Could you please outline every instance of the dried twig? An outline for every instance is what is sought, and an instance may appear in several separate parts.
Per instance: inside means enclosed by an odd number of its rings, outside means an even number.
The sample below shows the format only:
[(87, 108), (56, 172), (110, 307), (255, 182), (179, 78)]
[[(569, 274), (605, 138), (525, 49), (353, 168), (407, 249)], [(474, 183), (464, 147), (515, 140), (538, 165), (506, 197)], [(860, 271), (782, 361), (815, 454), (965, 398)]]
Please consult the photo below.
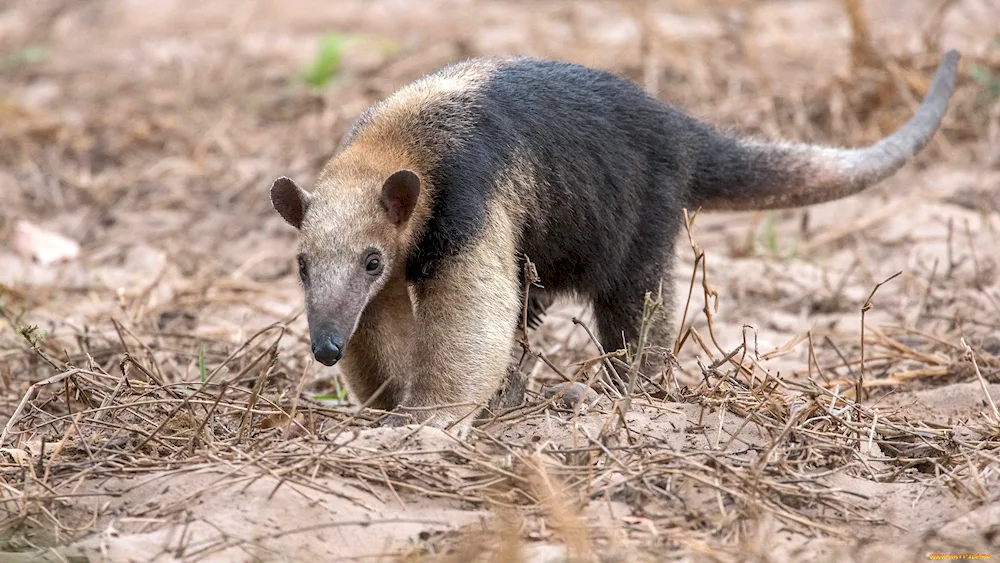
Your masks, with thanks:
[(858, 377), (856, 385), (856, 391), (855, 396), (858, 404), (862, 403), (864, 399), (863, 389), (864, 385), (864, 377), (865, 345), (864, 341), (865, 331), (865, 313), (874, 307), (871, 300), (878, 289), (903, 273), (899, 271), (877, 284), (872, 290), (861, 309), (861, 357)]

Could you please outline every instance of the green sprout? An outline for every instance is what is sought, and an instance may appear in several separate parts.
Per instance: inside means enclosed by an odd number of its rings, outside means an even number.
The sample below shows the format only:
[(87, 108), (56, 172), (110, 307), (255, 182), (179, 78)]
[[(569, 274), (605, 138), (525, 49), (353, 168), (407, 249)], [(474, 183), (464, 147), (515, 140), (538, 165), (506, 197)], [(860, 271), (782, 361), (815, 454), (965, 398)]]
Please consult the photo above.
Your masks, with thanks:
[(335, 390), (335, 394), (325, 394), (313, 396), (313, 399), (319, 401), (344, 401), (347, 396), (347, 389), (340, 384), (339, 378), (335, 377), (333, 379)]
[(302, 79), (309, 85), (315, 88), (320, 89), (327, 87), (340, 71), (345, 50), (351, 45), (363, 42), (373, 45), (385, 54), (392, 54), (398, 51), (399, 47), (398, 43), (388, 38), (372, 37), (360, 35), (353, 35), (331, 32), (324, 34), (321, 38), (315, 55), (310, 65), (303, 70), (301, 74)]
[(19, 51), (11, 57), (14, 62), (22, 64), (29, 64), (41, 62), (47, 57), (47, 52), (45, 48), (41, 46), (30, 46)]
[(205, 347), (203, 343), (200, 347), (199, 358), (198, 363), (199, 365), (200, 381), (204, 383), (207, 379), (207, 370), (205, 360)]
[(306, 83), (316, 88), (325, 88), (339, 71), (344, 50), (348, 44), (349, 37), (335, 33), (327, 33), (322, 37), (316, 54), (311, 65), (303, 71), (303, 78)]
[(763, 240), (761, 241), (762, 245), (766, 250), (768, 256), (779, 258), (786, 261), (791, 260), (796, 257), (797, 245), (795, 241), (792, 242), (792, 247), (783, 256), (781, 251), (777, 226), (778, 213), (774, 211), (768, 212), (761, 237)]
[[(990, 100), (995, 100), (1000, 98), (1000, 75), (996, 75), (988, 68), (979, 64), (974, 64), (970, 70), (970, 74), (973, 79), (983, 87)], [(995, 38), (993, 43), (995, 48), (1000, 48), (1000, 33)]]

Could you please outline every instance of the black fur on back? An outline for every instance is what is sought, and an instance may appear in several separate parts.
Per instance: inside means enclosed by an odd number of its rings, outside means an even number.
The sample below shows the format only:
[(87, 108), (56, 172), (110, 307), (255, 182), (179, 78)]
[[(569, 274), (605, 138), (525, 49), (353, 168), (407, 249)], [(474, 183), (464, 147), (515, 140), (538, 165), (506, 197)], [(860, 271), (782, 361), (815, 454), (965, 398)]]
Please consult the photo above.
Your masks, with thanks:
[(672, 249), (682, 206), (686, 204), (694, 163), (682, 146), (691, 142), (689, 119), (647, 96), (637, 85), (615, 75), (567, 63), (527, 60), (499, 71), (484, 92), (488, 107), (505, 118), (493, 120), (504, 127), (504, 143), (530, 164), (534, 183), (519, 193), (529, 205), (524, 216), (521, 251), (535, 263), (544, 286), (550, 290), (602, 294), (619, 291), (622, 278), (633, 278), (654, 262), (658, 267), (665, 250)]

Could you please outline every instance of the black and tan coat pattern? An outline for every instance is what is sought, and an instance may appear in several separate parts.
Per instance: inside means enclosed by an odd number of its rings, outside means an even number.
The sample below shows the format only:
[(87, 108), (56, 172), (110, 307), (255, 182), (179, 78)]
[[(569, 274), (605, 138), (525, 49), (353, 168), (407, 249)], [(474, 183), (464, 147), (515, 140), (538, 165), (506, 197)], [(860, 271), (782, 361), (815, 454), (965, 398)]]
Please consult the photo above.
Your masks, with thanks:
[[(523, 58), (482, 58), (455, 64), (425, 77), (372, 107), (360, 118), (309, 194), (284, 177), (275, 181), (270, 194), (276, 210), (301, 233), (299, 260), (314, 356), (328, 366), (339, 361), (356, 400), (441, 427), (461, 420), (464, 427), (503, 383), (521, 310), (521, 256), (531, 258), (546, 289), (543, 301), (564, 293), (591, 301), (603, 346), (613, 351), (637, 337), (644, 296), (671, 274), (674, 240), (681, 226), (683, 208), (743, 210), (800, 206), (845, 197), (885, 179), (913, 158), (939, 127), (952, 91), (959, 54), (947, 52), (926, 98), (914, 117), (893, 135), (868, 148), (851, 150), (792, 144), (771, 144), (726, 134), (646, 95), (637, 85), (611, 74), (572, 64)], [(668, 314), (653, 327), (654, 343), (667, 345)]]

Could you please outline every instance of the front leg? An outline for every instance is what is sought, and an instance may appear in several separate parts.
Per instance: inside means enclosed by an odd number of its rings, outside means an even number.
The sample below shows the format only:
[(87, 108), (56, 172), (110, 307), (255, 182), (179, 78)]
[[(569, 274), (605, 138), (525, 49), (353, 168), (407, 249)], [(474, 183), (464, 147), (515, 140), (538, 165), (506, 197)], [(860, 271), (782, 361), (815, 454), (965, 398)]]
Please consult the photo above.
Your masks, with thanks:
[(362, 314), (357, 329), (349, 342), (343, 358), (339, 365), (355, 402), (359, 405), (367, 405), (372, 408), (389, 411), (396, 407), (405, 394), (408, 371), (412, 365), (415, 325), (410, 297), (405, 279), (391, 279), (382, 292), (373, 299)]
[(443, 264), (433, 277), (411, 287), (418, 335), (413, 352), (414, 360), (406, 394), (398, 411), (409, 416), (409, 422), (425, 422), (431, 426), (444, 427), (457, 422), (460, 431), (468, 428), (478, 412), (487, 405), (505, 381), (519, 315), (520, 301), (515, 249), (511, 230), (505, 222), (493, 217), (478, 240), (473, 245)]

